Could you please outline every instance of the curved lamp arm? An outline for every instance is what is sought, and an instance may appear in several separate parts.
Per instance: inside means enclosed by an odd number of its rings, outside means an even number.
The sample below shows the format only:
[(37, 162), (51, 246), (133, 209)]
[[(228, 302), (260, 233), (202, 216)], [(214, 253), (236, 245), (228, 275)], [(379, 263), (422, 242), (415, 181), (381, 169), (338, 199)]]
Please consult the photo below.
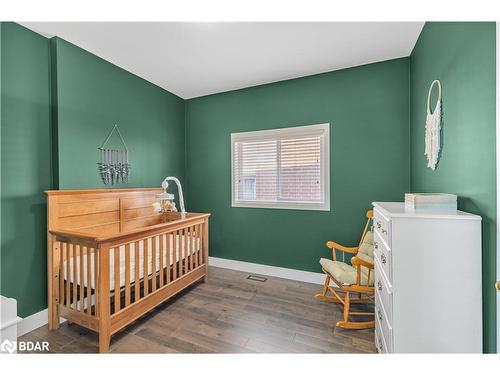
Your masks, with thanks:
[(179, 179), (173, 176), (169, 176), (165, 178), (164, 179), (161, 185), (164, 190), (165, 193), (168, 187), (168, 181), (173, 181), (176, 183), (178, 190), (181, 213), (184, 214), (186, 213), (184, 203), (182, 187), (180, 182)]

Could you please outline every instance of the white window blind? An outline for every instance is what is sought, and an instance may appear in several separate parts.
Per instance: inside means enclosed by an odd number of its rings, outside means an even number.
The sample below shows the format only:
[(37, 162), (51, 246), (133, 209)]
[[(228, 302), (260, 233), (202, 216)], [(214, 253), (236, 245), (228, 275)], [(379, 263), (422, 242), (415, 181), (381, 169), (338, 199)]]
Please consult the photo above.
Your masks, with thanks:
[(306, 126), (241, 133), (235, 133), (231, 134), (232, 160), (232, 204), (236, 207), (255, 207), (329, 210), (329, 124)]

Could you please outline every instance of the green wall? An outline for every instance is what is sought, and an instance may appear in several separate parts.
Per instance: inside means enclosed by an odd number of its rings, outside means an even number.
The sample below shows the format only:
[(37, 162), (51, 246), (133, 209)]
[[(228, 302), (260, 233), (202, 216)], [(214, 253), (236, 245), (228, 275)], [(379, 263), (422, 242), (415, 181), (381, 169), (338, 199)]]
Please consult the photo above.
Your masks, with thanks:
[(18, 314), (23, 317), (42, 310), (46, 307), (46, 208), (43, 190), (51, 188), (49, 77), (49, 44), (47, 39), (14, 23), (1, 23), (1, 209), (1, 279), (0, 294), (18, 299)]
[[(426, 24), (411, 55), (411, 109), (410, 113), (411, 157), (411, 190), (417, 192), (449, 192), (459, 194), (459, 209), (482, 215), (484, 328), (484, 351), (494, 353), (496, 346), (496, 293), (493, 287), (496, 273), (496, 158), (495, 151), (496, 117), (495, 107), (496, 57), (495, 23), (432, 23)], [(426, 159), (424, 155), (424, 134), (427, 94), (430, 83), (435, 79), (440, 79), (443, 87), (443, 145), (441, 157), (436, 172), (426, 168)], [(477, 254), (456, 254), (455, 256), (480, 256)], [(468, 280), (460, 280), (460, 275), (456, 275), (458, 285)]]
[[(409, 188), (409, 137), (408, 118), (409, 88), (408, 84), (409, 62), (406, 58), (379, 63), (188, 100), (186, 107), (187, 173), (188, 210), (211, 213), (210, 246), (211, 256), (311, 271), (320, 272), (319, 258), (330, 256), (324, 242), (331, 239), (348, 244), (356, 244), (364, 224), (364, 214), (374, 200), (389, 201), (400, 200)], [(322, 123), (331, 123), (330, 135), (331, 203), (331, 212), (273, 209), (231, 208), (230, 133), (237, 132)]]
[[(58, 181), (60, 189), (104, 188), (99, 176), (96, 163), (100, 160), (97, 148), (101, 146), (114, 124), (118, 124), (130, 152), (129, 158), (132, 168), (129, 187), (142, 187), (159, 186), (164, 176), (175, 175), (183, 180), (185, 164), (184, 117), (184, 100), (88, 52), (59, 38), (52, 38), (52, 68), (54, 72), (53, 83), (55, 87), (52, 94), (57, 96), (57, 147)], [(119, 138), (115, 136), (111, 145), (122, 148)]]
[[(104, 188), (97, 171), (98, 149), (115, 123), (119, 125), (130, 152), (132, 171), (129, 187), (158, 186), (165, 175), (174, 175), (184, 180), (185, 159), (184, 100), (59, 38), (48, 39), (14, 23), (1, 23), (1, 118), (2, 122), (1, 133), (1, 203), (1, 294), (18, 299), (18, 314), (23, 318), (46, 308), (46, 208), (44, 190), (58, 187), (62, 189)], [(121, 146), (114, 137), (111, 146)]]

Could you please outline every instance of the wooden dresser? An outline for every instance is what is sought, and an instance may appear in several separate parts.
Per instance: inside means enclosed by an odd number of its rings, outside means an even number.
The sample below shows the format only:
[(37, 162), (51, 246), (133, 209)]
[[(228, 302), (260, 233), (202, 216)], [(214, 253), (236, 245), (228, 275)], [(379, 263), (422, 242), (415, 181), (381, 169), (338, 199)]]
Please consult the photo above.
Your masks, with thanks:
[(375, 297), (375, 340), (378, 351), (382, 353), (482, 353), (481, 217), (460, 211), (455, 214), (405, 213), (404, 203), (374, 202)]

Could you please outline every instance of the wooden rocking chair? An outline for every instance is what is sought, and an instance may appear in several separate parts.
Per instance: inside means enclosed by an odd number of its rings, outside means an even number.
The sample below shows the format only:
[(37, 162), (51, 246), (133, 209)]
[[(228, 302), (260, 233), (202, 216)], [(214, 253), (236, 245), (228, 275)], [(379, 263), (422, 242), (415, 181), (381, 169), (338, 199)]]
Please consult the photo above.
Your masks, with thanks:
[[(343, 304), (343, 320), (337, 322), (336, 326), (353, 329), (362, 329), (373, 328), (375, 324), (374, 319), (367, 321), (358, 321), (354, 322), (349, 320), (349, 316), (360, 315), (365, 315), (374, 316), (374, 312), (354, 312), (350, 311), (351, 304), (356, 303), (374, 303), (374, 273), (373, 234), (369, 227), (370, 221), (373, 216), (373, 211), (370, 210), (366, 212), (367, 222), (364, 228), (359, 245), (356, 247), (347, 247), (332, 241), (328, 241), (326, 245), (332, 250), (332, 256), (333, 260), (321, 258), (320, 263), (324, 272), (326, 277), (322, 292), (315, 295), (315, 298), (332, 302)], [(352, 266), (347, 264), (345, 260), (345, 253), (353, 254), (351, 261)], [(342, 251), (342, 262), (337, 260), (337, 251)], [(330, 281), (334, 282), (337, 288), (330, 287)], [(351, 298), (353, 293), (358, 296), (355, 298)], [(329, 291), (333, 295), (327, 295)], [(344, 298), (340, 295), (343, 294)]]

